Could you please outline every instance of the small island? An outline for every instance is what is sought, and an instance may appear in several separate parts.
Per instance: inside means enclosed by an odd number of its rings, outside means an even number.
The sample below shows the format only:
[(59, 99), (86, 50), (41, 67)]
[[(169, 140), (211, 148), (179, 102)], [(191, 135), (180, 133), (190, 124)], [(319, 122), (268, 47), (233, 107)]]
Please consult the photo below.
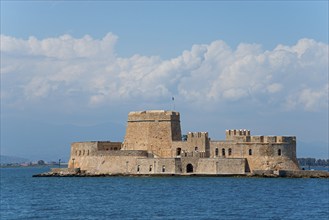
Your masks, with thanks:
[(185, 135), (181, 134), (180, 113), (175, 111), (155, 110), (147, 110), (149, 111), (129, 112), (125, 137), (123, 142), (100, 141), (76, 142), (71, 144), (71, 153), (67, 168), (53, 168), (50, 172), (34, 175), (35, 177), (96, 176), (220, 176), (271, 177), (329, 177), (329, 172), (305, 170), (300, 169), (296, 156), (296, 136), (252, 136), (250, 130), (242, 129), (226, 130), (226, 140), (213, 140), (208, 136), (208, 132), (189, 132)]

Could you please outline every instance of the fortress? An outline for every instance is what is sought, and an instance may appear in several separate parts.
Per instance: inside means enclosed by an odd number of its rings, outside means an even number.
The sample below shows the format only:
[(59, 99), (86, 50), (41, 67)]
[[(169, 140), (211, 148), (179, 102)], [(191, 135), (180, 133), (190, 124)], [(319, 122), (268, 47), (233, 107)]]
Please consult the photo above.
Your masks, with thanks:
[(299, 168), (296, 157), (296, 137), (292, 136), (251, 136), (250, 130), (226, 130), (226, 139), (218, 141), (212, 140), (208, 137), (208, 132), (189, 132), (185, 135), (181, 135), (180, 116), (179, 112), (159, 110), (151, 110), (153, 111), (129, 112), (125, 137), (123, 142), (98, 141), (88, 142), (76, 142), (71, 144), (71, 152), (68, 169), (90, 174), (123, 175), (158, 175), (162, 174), (181, 175), (195, 174), (199, 175), (245, 175), (249, 173), (253, 173), (266, 172), (270, 173), (286, 170), (298, 171)]

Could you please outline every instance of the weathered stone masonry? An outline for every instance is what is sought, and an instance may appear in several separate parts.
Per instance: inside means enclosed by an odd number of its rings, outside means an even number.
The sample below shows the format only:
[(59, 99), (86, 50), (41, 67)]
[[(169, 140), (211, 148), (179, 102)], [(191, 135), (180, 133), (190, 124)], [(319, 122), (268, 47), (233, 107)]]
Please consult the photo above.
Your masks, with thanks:
[(79, 169), (87, 173), (96, 174), (132, 174), (136, 175), (171, 174), (245, 174), (251, 172), (289, 170), (299, 170), (296, 155), (296, 137), (292, 136), (251, 136), (250, 130), (226, 130), (226, 140), (214, 141), (209, 138), (207, 132), (188, 132), (187, 135), (181, 135), (180, 116), (179, 112), (159, 110), (151, 110), (153, 111), (129, 112), (125, 138), (123, 142), (98, 141), (92, 142), (76, 142), (71, 144), (71, 155), (69, 163), (69, 169)]

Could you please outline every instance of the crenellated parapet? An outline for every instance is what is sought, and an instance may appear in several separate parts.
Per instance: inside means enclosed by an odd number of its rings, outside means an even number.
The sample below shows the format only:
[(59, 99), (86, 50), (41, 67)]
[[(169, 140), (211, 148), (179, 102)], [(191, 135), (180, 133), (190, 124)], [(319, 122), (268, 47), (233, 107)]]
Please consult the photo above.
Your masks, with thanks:
[(250, 140), (250, 130), (242, 129), (235, 129), (231, 130), (226, 130), (226, 140), (229, 141), (234, 141), (245, 142), (249, 142)]
[(232, 129), (230, 130), (226, 130), (226, 137), (242, 136), (250, 136), (250, 130), (242, 129)]
[(249, 135), (251, 134), (250, 130), (242, 129), (236, 129), (232, 130), (226, 130), (226, 141), (244, 142), (261, 143), (292, 143), (296, 142), (296, 137), (294, 136), (253, 136)]
[(193, 142), (193, 140), (205, 140), (209, 139), (208, 136), (208, 132), (188, 132), (187, 135), (187, 141), (189, 142)]

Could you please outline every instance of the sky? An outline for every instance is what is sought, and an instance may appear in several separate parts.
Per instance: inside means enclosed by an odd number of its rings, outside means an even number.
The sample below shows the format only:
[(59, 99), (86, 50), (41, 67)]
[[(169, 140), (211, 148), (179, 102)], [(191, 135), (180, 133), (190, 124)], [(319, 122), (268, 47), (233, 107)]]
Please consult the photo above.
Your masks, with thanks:
[(121, 1), (1, 1), (1, 154), (18, 156), (30, 159), (68, 160), (71, 142), (79, 141), (102, 140), (122, 141), (124, 137), (127, 115), (131, 111), (155, 109), (175, 110), (181, 112), (181, 124), (183, 133), (191, 131), (207, 131), (212, 139), (224, 139), (225, 129), (250, 129), (252, 135), (293, 135), (297, 137), (297, 157), (328, 158), (328, 1)]

